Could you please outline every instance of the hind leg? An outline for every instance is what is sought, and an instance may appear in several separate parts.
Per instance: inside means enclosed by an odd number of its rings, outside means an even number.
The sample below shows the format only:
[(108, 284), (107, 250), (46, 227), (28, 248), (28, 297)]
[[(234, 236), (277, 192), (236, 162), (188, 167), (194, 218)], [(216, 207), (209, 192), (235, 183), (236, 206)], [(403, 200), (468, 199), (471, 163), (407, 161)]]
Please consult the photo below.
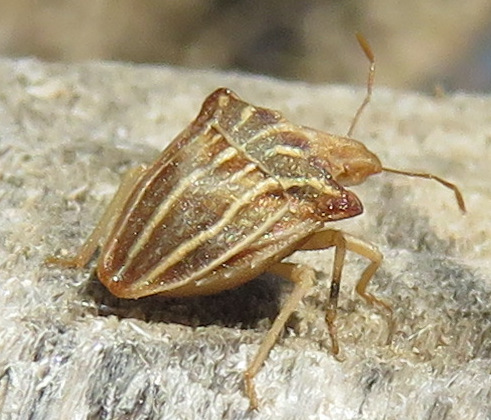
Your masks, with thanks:
[(86, 265), (98, 247), (104, 241), (111, 230), (117, 217), (120, 215), (133, 188), (147, 169), (143, 164), (138, 167), (131, 169), (125, 174), (119, 187), (115, 195), (105, 211), (102, 217), (91, 234), (81, 247), (75, 256), (66, 258), (62, 257), (52, 256), (46, 258), (44, 263), (52, 265), (57, 265), (70, 268), (75, 267), (79, 268)]

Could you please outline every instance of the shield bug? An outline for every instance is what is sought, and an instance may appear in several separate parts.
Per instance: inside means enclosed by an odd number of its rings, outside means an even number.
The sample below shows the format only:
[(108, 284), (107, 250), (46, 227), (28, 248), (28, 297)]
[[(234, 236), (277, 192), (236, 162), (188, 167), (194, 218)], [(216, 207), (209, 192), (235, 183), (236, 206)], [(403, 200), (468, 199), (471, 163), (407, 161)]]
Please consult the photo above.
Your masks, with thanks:
[(252, 409), (258, 406), (253, 380), (289, 317), (314, 282), (314, 270), (308, 266), (281, 262), (296, 250), (335, 249), (330, 296), (326, 317), (334, 355), (338, 352), (335, 324), (338, 295), (346, 250), (352, 251), (368, 259), (369, 264), (358, 281), (355, 291), (369, 303), (381, 305), (390, 311), (390, 306), (367, 291), (368, 284), (381, 263), (383, 257), (377, 248), (338, 230), (325, 228), (328, 222), (352, 217), (362, 213), (363, 207), (357, 196), (345, 187), (362, 183), (367, 177), (384, 171), (436, 180), (454, 191), (460, 208), (465, 211), (462, 195), (454, 184), (430, 174), (401, 171), (383, 167), (378, 158), (351, 135), (363, 109), (370, 101), (375, 71), (373, 54), (366, 40), (358, 35), (358, 40), (370, 63), (366, 97), (356, 113), (346, 137), (339, 136), (292, 124), (275, 111), (251, 105), (226, 88), (220, 88), (207, 97), (196, 119), (172, 141), (152, 165), (136, 167), (127, 174), (101, 220), (74, 258), (48, 258), (47, 262), (67, 267), (84, 267), (99, 247), (101, 251), (97, 261), (97, 277), (113, 294), (121, 298), (134, 299), (157, 294), (170, 297), (181, 297), (211, 294), (239, 286), (264, 272), (274, 273), (292, 281), (295, 285), (245, 373), (245, 387)]

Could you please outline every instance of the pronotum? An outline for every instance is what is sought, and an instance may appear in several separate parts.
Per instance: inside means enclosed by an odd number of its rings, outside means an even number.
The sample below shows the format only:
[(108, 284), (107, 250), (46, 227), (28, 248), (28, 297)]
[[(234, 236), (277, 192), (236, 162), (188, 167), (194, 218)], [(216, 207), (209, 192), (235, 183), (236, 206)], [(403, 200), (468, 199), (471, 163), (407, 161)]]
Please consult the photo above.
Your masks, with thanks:
[(345, 254), (348, 249), (371, 261), (358, 281), (355, 291), (369, 303), (381, 305), (389, 311), (391, 306), (366, 291), (367, 287), (383, 258), (377, 248), (341, 231), (325, 228), (328, 222), (353, 217), (363, 212), (362, 205), (356, 195), (344, 187), (362, 183), (368, 176), (385, 171), (436, 180), (454, 191), (459, 207), (465, 211), (462, 195), (455, 185), (432, 174), (408, 172), (383, 167), (377, 157), (351, 135), (362, 111), (370, 100), (375, 70), (373, 53), (363, 36), (358, 36), (358, 40), (370, 63), (366, 97), (357, 111), (347, 135), (343, 137), (292, 124), (275, 111), (251, 105), (226, 88), (220, 88), (207, 97), (197, 117), (162, 153), (151, 166), (140, 165), (127, 173), (107, 210), (91, 235), (73, 258), (49, 257), (47, 263), (79, 268), (85, 266), (97, 249), (101, 249), (97, 264), (97, 277), (113, 294), (121, 298), (134, 299), (156, 294), (172, 297), (181, 297), (211, 294), (239, 286), (264, 272), (274, 273), (292, 281), (295, 285), (245, 373), (245, 389), (253, 409), (259, 406), (253, 380), (289, 317), (314, 282), (314, 269), (304, 265), (281, 262), (296, 250), (335, 249), (330, 296), (326, 317), (334, 355), (338, 352), (335, 325), (337, 302)]

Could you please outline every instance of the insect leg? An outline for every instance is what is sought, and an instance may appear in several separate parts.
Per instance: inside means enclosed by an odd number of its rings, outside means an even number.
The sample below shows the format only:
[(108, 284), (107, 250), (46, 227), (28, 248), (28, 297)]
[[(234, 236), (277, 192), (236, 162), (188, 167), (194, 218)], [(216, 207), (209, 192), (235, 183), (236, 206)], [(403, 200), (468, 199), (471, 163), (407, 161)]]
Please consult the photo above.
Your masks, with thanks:
[(332, 343), (332, 353), (337, 354), (339, 350), (336, 331), (335, 322), (337, 314), (337, 306), (342, 270), (344, 263), (346, 250), (354, 252), (370, 260), (370, 264), (363, 272), (357, 283), (356, 288), (357, 293), (366, 300), (369, 304), (377, 304), (392, 312), (390, 305), (374, 296), (365, 290), (381, 263), (383, 257), (379, 250), (373, 245), (362, 241), (350, 235), (340, 231), (334, 230), (326, 230), (314, 233), (304, 245), (299, 249), (306, 250), (311, 250), (324, 249), (334, 246), (336, 246), (333, 270), (329, 302), (326, 315), (326, 319), (331, 337)]
[(141, 165), (131, 169), (125, 174), (119, 187), (115, 195), (105, 211), (103, 216), (91, 234), (79, 250), (75, 256), (66, 258), (61, 257), (51, 256), (45, 259), (45, 263), (67, 267), (82, 267), (86, 265), (100, 244), (111, 230), (116, 217), (120, 214), (128, 196), (134, 186), (146, 170), (145, 165)]
[(253, 380), (284, 327), (286, 322), (304, 296), (313, 284), (315, 274), (313, 269), (307, 266), (289, 263), (278, 263), (273, 266), (268, 268), (268, 272), (290, 280), (296, 284), (292, 292), (288, 297), (281, 310), (260, 346), (255, 357), (245, 372), (245, 390), (250, 400), (250, 408), (253, 409), (257, 408), (258, 402)]
[(392, 313), (391, 305), (382, 300), (377, 298), (366, 290), (367, 286), (382, 262), (383, 256), (379, 250), (374, 246), (350, 235), (346, 235), (347, 245), (347, 249), (360, 255), (363, 256), (371, 261), (368, 267), (363, 272), (357, 283), (356, 288), (357, 293), (369, 303), (381, 306)]

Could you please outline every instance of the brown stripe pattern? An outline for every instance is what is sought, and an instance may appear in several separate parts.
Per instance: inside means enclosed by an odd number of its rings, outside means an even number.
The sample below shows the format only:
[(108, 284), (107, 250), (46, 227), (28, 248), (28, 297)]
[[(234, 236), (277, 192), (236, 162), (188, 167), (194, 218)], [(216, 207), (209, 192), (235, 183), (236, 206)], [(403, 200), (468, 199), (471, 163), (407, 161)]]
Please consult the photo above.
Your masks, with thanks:
[(266, 266), (292, 252), (293, 247), (328, 220), (351, 216), (362, 210), (357, 198), (330, 179), (329, 170), (310, 157), (312, 139), (284, 119), (276, 112), (251, 106), (226, 89), (220, 89), (209, 96), (196, 120), (176, 138), (142, 177), (133, 190), (102, 251), (98, 272), (101, 281), (115, 294), (133, 298), (175, 290), (176, 295), (187, 288), (203, 288), (203, 293), (207, 293), (207, 285), (214, 281), (213, 292), (237, 285), (231, 279), (236, 269), (246, 269), (251, 273), (240, 281), (246, 281), (264, 270)]

